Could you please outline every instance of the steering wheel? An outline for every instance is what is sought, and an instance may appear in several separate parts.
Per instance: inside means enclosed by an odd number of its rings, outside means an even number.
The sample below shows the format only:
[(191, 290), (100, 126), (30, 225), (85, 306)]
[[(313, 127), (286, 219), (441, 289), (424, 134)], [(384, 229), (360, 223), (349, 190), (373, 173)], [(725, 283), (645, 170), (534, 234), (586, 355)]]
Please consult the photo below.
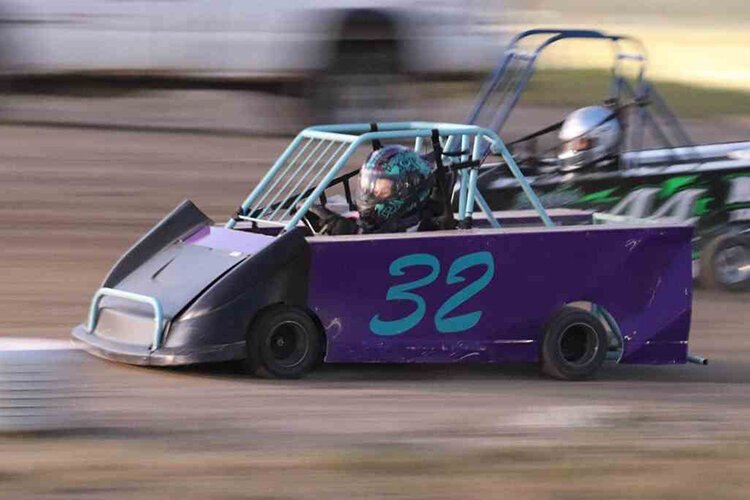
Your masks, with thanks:
[(329, 210), (323, 205), (313, 204), (302, 217), (302, 220), (311, 232), (315, 235), (320, 234), (325, 228), (327, 219), (335, 215), (334, 213)]

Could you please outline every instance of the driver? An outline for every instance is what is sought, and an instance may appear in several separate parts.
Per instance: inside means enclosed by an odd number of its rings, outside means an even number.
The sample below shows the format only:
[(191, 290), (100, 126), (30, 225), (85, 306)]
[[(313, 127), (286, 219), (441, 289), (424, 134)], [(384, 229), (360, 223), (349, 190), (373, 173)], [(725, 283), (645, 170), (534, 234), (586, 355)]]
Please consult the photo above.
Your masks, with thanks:
[(372, 152), (364, 163), (360, 171), (360, 184), (356, 201), (359, 216), (357, 220), (350, 219), (337, 214), (320, 205), (313, 205), (309, 210), (319, 219), (317, 226), (321, 233), (333, 235), (436, 230), (434, 200), (429, 199), (435, 182), (432, 164), (413, 150), (401, 145), (388, 145)]
[(611, 166), (617, 162), (622, 136), (622, 129), (615, 112), (603, 106), (589, 106), (577, 110), (568, 115), (564, 121), (559, 134), (559, 139), (562, 145), (558, 158), (562, 164), (562, 171), (568, 172), (588, 167), (603, 168)]

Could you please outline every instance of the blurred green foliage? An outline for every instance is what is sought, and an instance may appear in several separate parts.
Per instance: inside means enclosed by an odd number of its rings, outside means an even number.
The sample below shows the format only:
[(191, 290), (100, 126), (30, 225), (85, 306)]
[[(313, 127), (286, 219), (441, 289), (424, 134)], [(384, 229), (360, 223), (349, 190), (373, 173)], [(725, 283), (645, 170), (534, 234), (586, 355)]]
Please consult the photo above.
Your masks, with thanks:
[[(595, 104), (604, 100), (608, 94), (610, 75), (608, 71), (596, 69), (544, 69), (536, 73), (522, 99), (523, 103), (544, 105), (581, 106)], [(698, 118), (721, 115), (750, 115), (750, 92), (737, 90), (702, 87), (672, 82), (652, 82), (656, 88), (679, 117)]]

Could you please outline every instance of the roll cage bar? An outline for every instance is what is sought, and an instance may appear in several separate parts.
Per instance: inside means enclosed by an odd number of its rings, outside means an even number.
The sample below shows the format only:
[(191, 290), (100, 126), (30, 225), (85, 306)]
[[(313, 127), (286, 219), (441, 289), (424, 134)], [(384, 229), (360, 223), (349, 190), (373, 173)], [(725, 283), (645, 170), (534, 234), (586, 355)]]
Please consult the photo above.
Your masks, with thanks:
[[(520, 99), (535, 71), (538, 59), (545, 49), (563, 40), (599, 40), (610, 43), (613, 55), (608, 101), (618, 104), (624, 98), (638, 103), (635, 119), (629, 123), (630, 132), (623, 144), (624, 149), (635, 151), (642, 149), (645, 128), (651, 127), (657, 140), (668, 148), (684, 147), (691, 148), (694, 142), (662, 97), (645, 77), (648, 60), (644, 45), (638, 40), (628, 36), (609, 34), (594, 30), (572, 29), (530, 29), (513, 37), (493, 72), (483, 86), (465, 123), (480, 125), (500, 133)], [(624, 62), (636, 63), (636, 75), (632, 84), (623, 74)], [(493, 102), (499, 102), (496, 108), (492, 110)]]
[(477, 172), (483, 160), (483, 151), (486, 144), (503, 157), (510, 172), (518, 181), (523, 191), (544, 224), (549, 227), (554, 224), (503, 142), (493, 130), (472, 125), (424, 122), (396, 122), (377, 124), (359, 124), (329, 125), (309, 127), (298, 134), (225, 225), (231, 230), (239, 220), (280, 226), (287, 232), (297, 226), (316, 200), (324, 199), (325, 190), (338, 183), (347, 183), (359, 170), (339, 175), (360, 146), (377, 144), (383, 141), (396, 141), (413, 140), (416, 152), (423, 152), (425, 139), (440, 139), (442, 163), (447, 167), (457, 167), (458, 203), (458, 227), (468, 227), (476, 205), (484, 213), (492, 227), (501, 227), (477, 186)]

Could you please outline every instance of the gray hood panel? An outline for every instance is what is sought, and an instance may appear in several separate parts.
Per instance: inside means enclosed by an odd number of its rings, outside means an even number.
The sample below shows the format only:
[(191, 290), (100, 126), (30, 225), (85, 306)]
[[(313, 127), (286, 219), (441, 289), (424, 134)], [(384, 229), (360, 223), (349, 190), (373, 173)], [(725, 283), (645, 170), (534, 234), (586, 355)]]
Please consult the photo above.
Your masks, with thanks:
[[(172, 319), (214, 281), (243, 260), (244, 255), (178, 242), (167, 247), (150, 258), (117, 284), (117, 289), (153, 297), (159, 300), (166, 318)], [(108, 297), (103, 300), (102, 306), (128, 309), (139, 306), (133, 303), (114, 298)]]

